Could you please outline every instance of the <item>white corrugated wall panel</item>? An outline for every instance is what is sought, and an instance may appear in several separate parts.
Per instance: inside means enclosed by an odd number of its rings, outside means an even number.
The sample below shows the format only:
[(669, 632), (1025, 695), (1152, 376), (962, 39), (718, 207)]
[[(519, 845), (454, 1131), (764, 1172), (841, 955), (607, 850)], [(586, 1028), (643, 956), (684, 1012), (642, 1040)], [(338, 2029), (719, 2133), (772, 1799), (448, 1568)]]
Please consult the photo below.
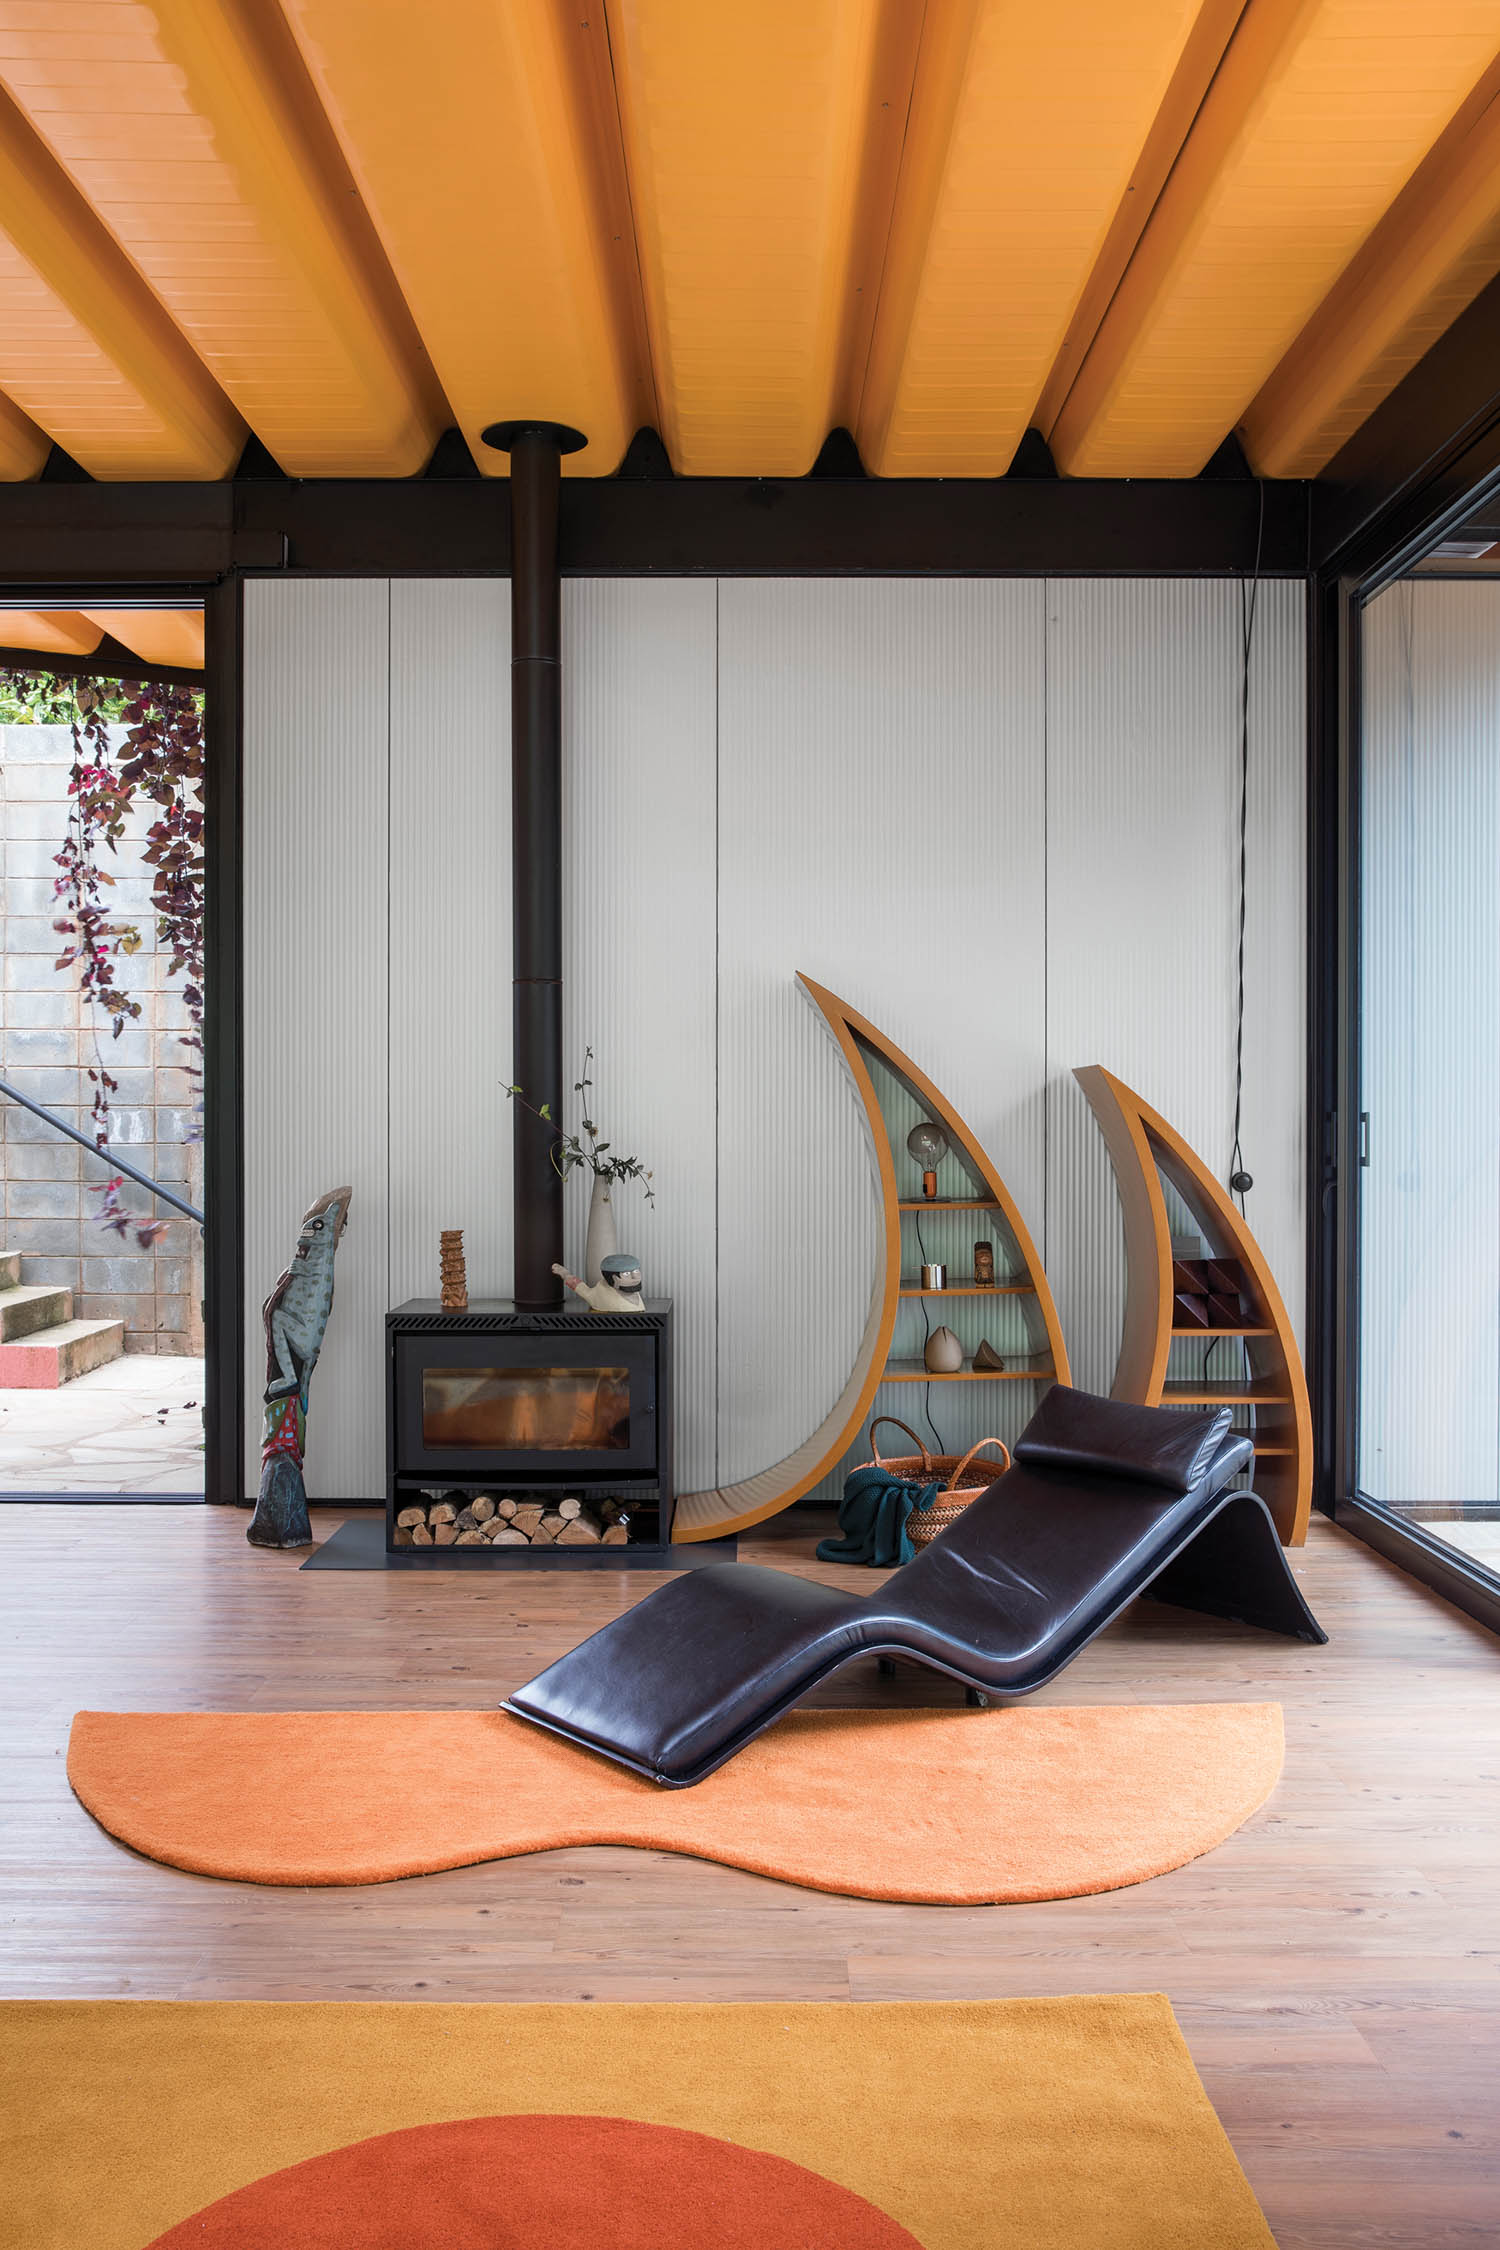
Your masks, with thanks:
[(506, 580), (398, 580), (391, 583), (389, 880), (390, 1072), (390, 1304), (439, 1293), (439, 1233), (449, 1226), (463, 1229), (470, 1298), (509, 1296), (512, 1288), (511, 1107), (503, 1089), (511, 1082), (511, 962), (509, 588)]
[[(1040, 1241), (1043, 1234), (1044, 884), (1043, 586), (1013, 581), (727, 580), (720, 585), (719, 1483), (731, 1483), (781, 1459), (823, 1418), (849, 1375), (868, 1310), (876, 1264), (878, 1206), (861, 1112), (834, 1047), (793, 981), (802, 968), (865, 1013), (935, 1081), (990, 1152)], [(997, 1408), (990, 1385), (936, 1387), (933, 1408), (945, 1440)], [(908, 1421), (922, 1394), (901, 1385), (889, 1392)]]
[(1369, 1114), (1369, 1164), (1362, 1174), (1360, 1483), (1374, 1498), (1397, 1502), (1494, 1502), (1500, 1495), (1500, 1217), (1497, 1121), (1500, 1117), (1500, 586), (1436, 581), (1396, 585), (1365, 612), (1362, 916), (1362, 1101)]
[(247, 1494), (257, 1490), (265, 1361), (259, 1306), (294, 1249), (300, 1216), (319, 1193), (348, 1181), (354, 1187), (348, 1227), (337, 1258), (335, 1303), (311, 1392), (306, 1473), (312, 1497), (375, 1498), (384, 1491), (383, 1320), (387, 1302), (387, 975), (388, 589), (384, 581), (250, 581), (245, 590), (244, 771), (244, 1007)]
[[(1123, 1247), (1115, 1188), (1103, 1141), (1071, 1073), (1076, 1065), (1101, 1062), (1158, 1108), (1221, 1177), (1228, 1176), (1233, 1138), (1242, 617), (1240, 587), (1227, 581), (1055, 581), (1048, 587), (1047, 916), (1048, 1241), (1050, 1273), (1079, 1386), (1106, 1392), (1112, 1381), (1124, 1306)], [(1304, 1062), (1304, 692), (1301, 588), (1272, 582), (1259, 590), (1252, 668), (1242, 1155), (1256, 1182), (1246, 1207), (1300, 1334), (1304, 1299), (1302, 1158)]]
[[(686, 1491), (713, 1483), (717, 1375), (715, 967), (715, 699), (716, 585), (701, 579), (567, 581), (563, 591), (565, 1078), (570, 1089), (592, 1043), (595, 1121), (620, 1154), (639, 1155), (655, 1175), (655, 1205), (631, 1182), (614, 1190), (619, 1246), (642, 1256), (646, 1291), (674, 1298), (677, 1482)], [(568, 1197), (567, 1256), (581, 1270), (589, 1183), (575, 1174)], [(568, 1123), (577, 1128), (576, 1096), (567, 1092)]]
[[(1118, 1220), (1103, 1146), (1069, 1075), (1076, 1062), (1106, 1061), (1225, 1170), (1232, 1087), (1240, 595), (1230, 584), (612, 579), (565, 586), (566, 1019), (570, 1056), (594, 1042), (600, 1121), (658, 1172), (657, 1209), (622, 1197), (625, 1241), (679, 1306), (679, 1472), (684, 1487), (734, 1481), (785, 1456), (827, 1412), (855, 1354), (875, 1275), (877, 1205), (862, 1116), (835, 1050), (793, 981), (803, 967), (868, 1014), (943, 1088), (1005, 1175), (1049, 1265), (1079, 1381), (1108, 1387), (1119, 1321)], [(435, 1288), (436, 1230), (464, 1226), (475, 1295), (509, 1285), (509, 895), (504, 582), (296, 582), (248, 589), (246, 694), (247, 1232), (252, 1321), (312, 1195), (348, 1176), (357, 1191), (311, 1421), (310, 1489), (338, 1498), (382, 1490), (381, 1326), (388, 1303)], [(1257, 625), (1249, 867), (1245, 1158), (1257, 1179), (1250, 1214), (1298, 1319), (1302, 1301), (1302, 683), (1299, 591), (1268, 586)], [(1010, 1435), (1034, 1395), (1024, 1386), (935, 1388), (939, 1434), (957, 1444), (993, 1420)], [(252, 1489), (263, 1376), (255, 1336), (248, 1359)], [(569, 1196), (569, 1257), (582, 1258), (582, 1184)], [(921, 1388), (893, 1386), (880, 1400), (919, 1420)], [(898, 1353), (915, 1356), (921, 1316), (907, 1307)]]

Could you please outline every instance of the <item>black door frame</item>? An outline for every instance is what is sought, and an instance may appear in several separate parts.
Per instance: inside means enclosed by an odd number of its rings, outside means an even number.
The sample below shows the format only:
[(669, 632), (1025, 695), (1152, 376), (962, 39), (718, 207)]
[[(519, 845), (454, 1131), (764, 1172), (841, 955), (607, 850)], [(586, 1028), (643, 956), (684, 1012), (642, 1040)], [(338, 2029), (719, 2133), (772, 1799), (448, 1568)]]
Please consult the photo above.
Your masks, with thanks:
[(243, 875), (243, 579), (235, 572), (205, 591), (205, 985), (204, 990), (205, 1500), (238, 1504), (245, 1495), (246, 1430), (244, 1275)]
[[(202, 685), (205, 696), (204, 1273), (205, 1299), (205, 1500), (239, 1496), (244, 1452), (243, 1365), (243, 1117), (240, 1015), (241, 953), (241, 704), (242, 582), (239, 575), (196, 576), (191, 555), (184, 552), (185, 574), (173, 577), (42, 580), (0, 574), (0, 592), (9, 604), (55, 609), (137, 606), (203, 605), (206, 660), (201, 674), (151, 665), (109, 645), (103, 652), (104, 675)], [(67, 677), (100, 677), (94, 660), (55, 659), (46, 651), (5, 650), (6, 668), (26, 667)], [(68, 487), (19, 487), (33, 507), (38, 493), (58, 492), (66, 515)]]
[(1361, 730), (1362, 617), (1365, 607), (1500, 490), (1500, 282), (1497, 278), (1429, 351), (1331, 464), (1315, 500), (1314, 561), (1309, 580), (1309, 1054), (1308, 1058), (1309, 1370), (1319, 1468), (1316, 1501), (1337, 1522), (1492, 1630), (1500, 1631), (1500, 1596), (1493, 1574), (1359, 1490), (1358, 1465), (1360, 1252)]

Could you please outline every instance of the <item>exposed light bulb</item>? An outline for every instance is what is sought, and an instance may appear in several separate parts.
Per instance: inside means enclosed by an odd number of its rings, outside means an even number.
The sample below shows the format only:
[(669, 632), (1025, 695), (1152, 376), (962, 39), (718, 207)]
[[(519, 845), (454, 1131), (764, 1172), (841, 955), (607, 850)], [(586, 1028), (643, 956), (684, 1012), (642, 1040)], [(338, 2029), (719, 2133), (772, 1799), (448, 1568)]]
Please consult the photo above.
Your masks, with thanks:
[(907, 1137), (907, 1151), (923, 1169), (922, 1193), (926, 1199), (935, 1199), (937, 1192), (936, 1167), (949, 1152), (949, 1141), (942, 1129), (930, 1120), (926, 1120), (913, 1127)]

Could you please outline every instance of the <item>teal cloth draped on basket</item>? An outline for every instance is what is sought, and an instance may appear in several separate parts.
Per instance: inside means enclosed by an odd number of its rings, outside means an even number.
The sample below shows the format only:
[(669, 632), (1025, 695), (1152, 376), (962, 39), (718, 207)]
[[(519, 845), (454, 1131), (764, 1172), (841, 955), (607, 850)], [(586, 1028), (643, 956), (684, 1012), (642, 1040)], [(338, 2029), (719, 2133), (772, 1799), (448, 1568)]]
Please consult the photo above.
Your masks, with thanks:
[(905, 1529), (911, 1512), (930, 1509), (940, 1488), (936, 1481), (921, 1485), (895, 1477), (878, 1464), (869, 1464), (850, 1472), (839, 1508), (839, 1537), (820, 1540), (816, 1549), (817, 1559), (892, 1568), (912, 1560), (916, 1551)]

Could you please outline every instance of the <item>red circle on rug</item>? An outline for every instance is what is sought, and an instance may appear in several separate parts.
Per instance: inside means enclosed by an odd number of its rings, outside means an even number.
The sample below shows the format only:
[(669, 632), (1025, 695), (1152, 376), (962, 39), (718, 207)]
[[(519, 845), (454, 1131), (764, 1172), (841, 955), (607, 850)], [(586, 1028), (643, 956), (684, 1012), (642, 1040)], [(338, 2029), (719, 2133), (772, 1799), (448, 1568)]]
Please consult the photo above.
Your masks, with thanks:
[(921, 2250), (914, 2236), (861, 2196), (789, 2160), (692, 2131), (609, 2117), (520, 2115), (421, 2126), (373, 2137), (278, 2171), (233, 2192), (154, 2239), (152, 2250), (367, 2250), (834, 2250)]

